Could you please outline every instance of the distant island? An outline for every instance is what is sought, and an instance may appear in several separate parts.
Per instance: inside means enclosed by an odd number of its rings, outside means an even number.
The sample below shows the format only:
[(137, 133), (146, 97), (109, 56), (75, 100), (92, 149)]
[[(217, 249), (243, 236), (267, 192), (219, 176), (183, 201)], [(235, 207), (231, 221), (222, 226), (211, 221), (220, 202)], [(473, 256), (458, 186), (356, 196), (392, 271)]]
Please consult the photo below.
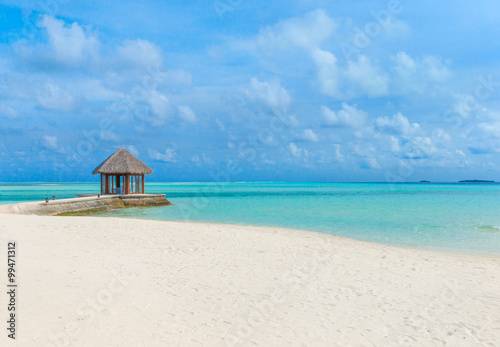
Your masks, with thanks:
[(495, 183), (495, 181), (483, 180), (463, 180), (459, 181), (459, 183)]
[(423, 180), (418, 183), (431, 183), (431, 181)]

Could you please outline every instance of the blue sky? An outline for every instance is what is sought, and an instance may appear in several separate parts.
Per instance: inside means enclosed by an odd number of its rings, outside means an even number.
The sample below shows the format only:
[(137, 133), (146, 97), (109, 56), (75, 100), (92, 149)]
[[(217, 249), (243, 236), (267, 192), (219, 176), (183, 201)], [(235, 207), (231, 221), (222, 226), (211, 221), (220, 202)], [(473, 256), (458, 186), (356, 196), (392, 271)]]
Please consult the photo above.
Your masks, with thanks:
[(154, 169), (153, 181), (398, 181), (407, 182), (423, 180), (448, 181), (473, 178), (498, 180), (500, 165), (500, 20), (500, 3), (489, 1), (309, 1), (305, 0), (271, 1), (224, 0), (179, 2), (135, 1), (78, 2), (70, 0), (45, 0), (37, 1), (0, 1), (0, 181), (97, 181), (90, 171), (122, 145)]

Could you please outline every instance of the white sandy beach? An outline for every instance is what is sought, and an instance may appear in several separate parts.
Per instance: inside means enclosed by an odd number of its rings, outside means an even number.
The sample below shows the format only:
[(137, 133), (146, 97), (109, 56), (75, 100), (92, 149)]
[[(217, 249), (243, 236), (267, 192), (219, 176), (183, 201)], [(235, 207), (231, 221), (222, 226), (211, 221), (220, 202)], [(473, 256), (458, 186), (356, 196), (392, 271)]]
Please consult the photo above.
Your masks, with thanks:
[[(88, 217), (53, 217), (0, 215), (0, 254), (4, 291), (7, 285), (6, 268), (7, 241), (12, 240), (18, 244), (18, 327), (16, 344), (7, 338), (6, 323), (0, 338), (0, 345), (38, 346), (371, 346), (498, 346), (500, 342), (500, 259), (494, 256), (459, 255), (378, 245), (318, 233), (281, 229), (197, 223), (170, 222)], [(7, 297), (6, 293), (0, 297), (0, 319), (7, 321)]]

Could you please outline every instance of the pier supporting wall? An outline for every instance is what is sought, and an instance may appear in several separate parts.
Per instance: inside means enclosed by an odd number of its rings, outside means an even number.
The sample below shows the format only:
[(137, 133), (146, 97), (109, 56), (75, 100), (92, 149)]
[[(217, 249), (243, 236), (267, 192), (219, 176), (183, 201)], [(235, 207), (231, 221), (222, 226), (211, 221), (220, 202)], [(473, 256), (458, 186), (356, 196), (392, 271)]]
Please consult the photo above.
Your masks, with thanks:
[(128, 207), (145, 206), (161, 206), (172, 205), (163, 194), (141, 194), (139, 195), (107, 195), (99, 197), (95, 196), (70, 199), (54, 200), (49, 200), (49, 202), (36, 202), (22, 203), (14, 205), (0, 205), (0, 213), (7, 213), (29, 215), (44, 215), (48, 216), (61, 215), (83, 215), (115, 209)]

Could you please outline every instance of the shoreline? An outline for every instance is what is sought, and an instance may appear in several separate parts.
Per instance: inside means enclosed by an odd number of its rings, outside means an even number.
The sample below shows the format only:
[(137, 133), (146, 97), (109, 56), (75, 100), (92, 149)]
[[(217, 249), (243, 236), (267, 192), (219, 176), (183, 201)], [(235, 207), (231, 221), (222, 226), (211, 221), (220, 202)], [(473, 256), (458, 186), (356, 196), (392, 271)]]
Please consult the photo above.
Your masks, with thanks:
[(172, 220), (145, 218), (137, 218), (130, 216), (99, 216), (99, 214), (112, 212), (113, 210), (108, 211), (97, 211), (94, 215), (89, 215), (86, 217), (103, 218), (112, 218), (149, 221), (158, 222), (168, 222), (192, 224), (210, 224), (224, 226), (244, 227), (253, 228), (276, 229), (294, 231), (298, 232), (317, 233), (337, 238), (370, 244), (404, 249), (437, 253), (441, 253), (460, 256), (460, 255), (473, 256), (500, 258), (500, 253), (485, 253), (481, 251), (466, 250), (450, 248), (443, 248), (427, 246), (410, 245), (375, 242), (349, 237), (326, 233), (319, 231), (305, 229), (289, 228), (276, 226), (245, 224), (206, 221)]
[(253, 344), (274, 345), (302, 344), (323, 346), (356, 344), (361, 345), (434, 345), (442, 341), (452, 345), (476, 345), (500, 340), (500, 298), (500, 259), (491, 256), (461, 255), (410, 249), (361, 241), (312, 231), (209, 223), (163, 221), (128, 218), (30, 216), (3, 214), (0, 219), (0, 234), (3, 240), (18, 242), (20, 302), (18, 343), (31, 344), (84, 346), (106, 341), (111, 345), (180, 345), (195, 346), (200, 344), (237, 346)]
[[(318, 233), (360, 242), (365, 242), (371, 244), (414, 250), (419, 250), (440, 253), (473, 256), (480, 256), (500, 258), (500, 253), (495, 252), (490, 253), (481, 251), (460, 249), (456, 248), (442, 248), (438, 247), (400, 244), (385, 243), (369, 241), (331, 234), (313, 230), (290, 228), (275, 226), (245, 224), (221, 222), (201, 221), (177, 220), (171, 220), (144, 218), (129, 216), (99, 216), (99, 214), (115, 211), (118, 211), (124, 207), (121, 206), (117, 208), (111, 206), (105, 209), (100, 208), (94, 209), (82, 210), (75, 213), (61, 213), (51, 216), (62, 217), (86, 217), (109, 218), (114, 218), (136, 220), (168, 222), (191, 223), (210, 224), (247, 227), (264, 228), (270, 228)], [(44, 204), (44, 202), (38, 201), (29, 201), (18, 203), (0, 205), (0, 215), (5, 214), (13, 214), (26, 215), (11, 211), (18, 210), (18, 206), (35, 205)], [(83, 197), (57, 200), (55, 202), (59, 203), (67, 201), (74, 201), (89, 200), (89, 198)], [(144, 207), (144, 205), (139, 205), (135, 206), (131, 205), (126, 207)], [(108, 196), (103, 199), (109, 199), (114, 196)], [(154, 195), (166, 196), (162, 194), (151, 194)], [(28, 215), (37, 215), (35, 214), (25, 214)], [(168, 202), (169, 206), (172, 203)]]

